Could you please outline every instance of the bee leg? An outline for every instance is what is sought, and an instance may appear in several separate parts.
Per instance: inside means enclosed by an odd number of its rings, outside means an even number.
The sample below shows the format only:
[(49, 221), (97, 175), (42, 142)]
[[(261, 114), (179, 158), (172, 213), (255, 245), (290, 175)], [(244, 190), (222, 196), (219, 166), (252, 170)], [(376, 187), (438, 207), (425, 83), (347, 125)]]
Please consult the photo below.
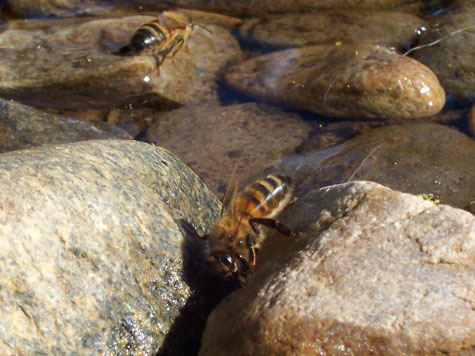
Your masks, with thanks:
[(282, 224), (277, 220), (269, 218), (252, 218), (248, 221), (250, 221), (252, 227), (252, 223), (255, 223), (263, 225), (272, 228), (276, 230), (280, 233), (287, 236), (295, 236), (295, 232), (294, 234), (286, 225)]
[(249, 221), (249, 223), (254, 232), (258, 235), (260, 234), (260, 230), (259, 228), (253, 220), (252, 217)]
[(183, 45), (184, 44), (184, 40), (185, 39), (181, 38), (172, 46), (174, 47), (171, 47), (170, 51), (177, 46), (177, 47), (173, 52), (171, 56), (173, 58)]
[(249, 263), (249, 268), (253, 269), (255, 265), (256, 257), (255, 244), (250, 235), (247, 235), (246, 238), (246, 246), (248, 247), (249, 251), (249, 260), (248, 265)]

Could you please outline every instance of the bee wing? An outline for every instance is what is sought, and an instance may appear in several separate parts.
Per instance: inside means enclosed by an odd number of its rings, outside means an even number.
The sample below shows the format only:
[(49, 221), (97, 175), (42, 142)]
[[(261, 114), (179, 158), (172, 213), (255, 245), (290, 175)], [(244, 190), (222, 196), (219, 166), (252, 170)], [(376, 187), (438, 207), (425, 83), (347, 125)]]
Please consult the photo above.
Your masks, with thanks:
[[(235, 209), (234, 206), (234, 202), (235, 202), (238, 190), (238, 183), (235, 177), (236, 175), (237, 168), (237, 164), (235, 164), (233, 171), (224, 196), (220, 216), (224, 216), (223, 215), (225, 211), (230, 212)], [(231, 189), (233, 190), (231, 193)], [(234, 183), (234, 188), (233, 186)]]
[(186, 22), (184, 23), (181, 22), (173, 16), (173, 12), (166, 12), (168, 11), (161, 13), (158, 17), (158, 22), (169, 31), (172, 32), (173, 30), (186, 28), (187, 24)]

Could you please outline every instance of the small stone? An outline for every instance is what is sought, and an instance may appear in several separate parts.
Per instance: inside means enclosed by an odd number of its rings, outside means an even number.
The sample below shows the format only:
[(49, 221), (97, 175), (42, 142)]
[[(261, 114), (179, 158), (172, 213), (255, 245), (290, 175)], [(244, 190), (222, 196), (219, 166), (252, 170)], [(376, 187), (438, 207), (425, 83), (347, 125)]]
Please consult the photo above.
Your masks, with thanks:
[(250, 96), (270, 103), (287, 105), (319, 114), (338, 118), (367, 119), (407, 119), (431, 116), (439, 112), (445, 104), (445, 94), (436, 77), (428, 68), (413, 59), (402, 56), (383, 47), (359, 44), (361, 45), (326, 45), (306, 47), (275, 52), (240, 62), (228, 68), (225, 74), (225, 80), (231, 87)]
[(224, 299), (210, 315), (204, 332), (199, 356), (292, 355), (471, 355), (475, 349), (475, 217), (465, 211), (442, 205), (436, 205), (415, 196), (401, 193), (372, 182), (353, 182), (324, 188), (311, 192), (288, 208), (280, 218), (297, 232), (297, 237), (291, 239), (271, 233), (257, 255), (256, 270), (246, 285)]

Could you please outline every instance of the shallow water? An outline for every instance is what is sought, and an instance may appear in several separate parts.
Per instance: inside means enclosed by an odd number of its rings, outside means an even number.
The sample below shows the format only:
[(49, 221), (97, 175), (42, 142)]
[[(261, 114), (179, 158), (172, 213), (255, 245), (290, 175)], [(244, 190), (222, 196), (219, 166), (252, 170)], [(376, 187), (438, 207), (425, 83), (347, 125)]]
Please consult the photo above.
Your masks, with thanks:
[[(300, 186), (299, 195), (322, 185), (314, 180), (325, 170), (346, 168), (341, 175), (326, 175), (325, 184), (334, 184), (353, 179), (371, 179), (414, 194), (432, 194), (433, 200), (459, 204), (462, 209), (475, 197), (474, 171), (469, 158), (454, 168), (453, 160), (461, 156), (473, 157), (473, 140), (462, 146), (449, 140), (453, 132), (443, 133), (450, 126), (470, 137), (468, 112), (472, 102), (455, 97), (450, 88), (444, 88), (448, 97), (445, 107), (440, 113), (425, 115), (416, 113), (412, 107), (408, 111), (414, 118), (393, 109), (374, 109), (376, 101), (399, 108), (410, 100), (423, 100), (425, 93), (434, 89), (423, 76), (420, 92), (410, 86), (419, 79), (404, 76), (394, 88), (385, 82), (394, 74), (383, 72), (392, 66), (389, 61), (380, 76), (372, 76), (371, 69), (386, 59), (377, 58), (352, 71), (345, 64), (349, 59), (338, 55), (339, 48), (354, 42), (356, 58), (362, 53), (358, 42), (375, 44), (402, 53), (419, 43), (419, 37), (441, 16), (462, 11), (433, 5), (426, 8), (421, 4), (375, 11), (353, 9), (347, 12), (332, 9), (318, 12), (318, 21), (309, 13), (297, 16), (287, 13), (252, 19), (242, 14), (230, 17), (193, 10), (183, 10), (197, 26), (187, 45), (173, 58), (166, 58), (158, 70), (156, 58), (148, 55), (116, 56), (117, 50), (126, 44), (138, 26), (151, 19), (165, 9), (128, 3), (115, 8), (66, 13), (66, 18), (37, 17), (24, 20), (18, 9), (3, 7), (3, 24), (0, 35), (0, 50), (2, 54), (0, 96), (62, 116), (104, 121), (115, 127), (122, 128), (135, 138), (167, 148), (185, 161), (219, 197), (223, 194), (233, 167), (237, 164), (239, 180), (246, 183), (265, 172), (281, 171), (293, 177)], [(380, 179), (398, 163), (382, 159), (392, 151), (405, 152), (404, 140), (393, 141), (385, 135), (380, 138), (371, 131), (380, 126), (398, 125), (402, 123), (439, 123), (428, 130), (414, 125), (428, 143), (415, 148), (410, 159), (420, 171), (445, 164), (426, 182), (416, 182), (419, 174), (400, 164), (400, 176), (407, 180), (406, 184)], [(262, 69), (247, 73), (238, 64), (243, 61), (284, 49), (329, 43), (338, 53), (322, 65), (318, 60), (297, 62), (280, 51), (270, 70)], [(442, 144), (454, 155), (444, 163), (429, 153)], [(327, 76), (326, 83), (312, 81), (316, 76), (313, 66), (323, 73), (335, 71)], [(474, 38), (474, 29), (469, 29), (450, 38)], [(226, 76), (233, 64), (238, 66), (236, 83)], [(455, 195), (466, 194), (465, 198), (448, 198), (441, 186)], [(419, 140), (417, 133), (412, 132), (407, 145)], [(414, 98), (405, 98), (404, 90), (416, 92)], [(362, 134), (372, 138), (370, 142), (357, 141)], [(444, 180), (445, 171), (451, 171), (456, 177)], [(378, 95), (385, 90), (394, 93), (381, 99)], [(370, 77), (358, 77), (368, 66)], [(210, 115), (218, 121), (210, 124)], [(461, 75), (454, 71), (455, 80)], [(365, 93), (372, 89), (377, 94)], [(450, 185), (459, 183), (463, 188)], [(464, 55), (473, 56), (468, 50)]]

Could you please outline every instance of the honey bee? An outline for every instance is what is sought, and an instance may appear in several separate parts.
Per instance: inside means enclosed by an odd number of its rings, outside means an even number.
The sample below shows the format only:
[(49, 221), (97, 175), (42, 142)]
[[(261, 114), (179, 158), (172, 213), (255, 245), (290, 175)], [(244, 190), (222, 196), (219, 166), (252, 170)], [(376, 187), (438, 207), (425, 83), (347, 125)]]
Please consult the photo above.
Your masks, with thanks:
[(192, 23), (184, 14), (173, 11), (165, 11), (158, 16), (156, 20), (151, 21), (141, 26), (134, 34), (131, 39), (129, 44), (121, 48), (116, 54), (127, 55), (146, 54), (158, 57), (158, 65), (161, 65), (165, 59), (170, 53), (173, 58), (182, 46), (186, 46), (188, 40), (193, 33), (194, 27)]
[(259, 224), (276, 230), (280, 233), (287, 236), (294, 236), (293, 232), (286, 226), (274, 218), (288, 205), (292, 192), (290, 178), (275, 174), (271, 174), (256, 181), (244, 188), (239, 194), (237, 182), (231, 195), (227, 198), (230, 188), (229, 186), (225, 196), (221, 213), (210, 233), (200, 238), (207, 240), (206, 258), (211, 271), (224, 279), (236, 278), (241, 285), (245, 284), (245, 279), (248, 273), (253, 270), (256, 262), (256, 252), (266, 236), (260, 231)]

